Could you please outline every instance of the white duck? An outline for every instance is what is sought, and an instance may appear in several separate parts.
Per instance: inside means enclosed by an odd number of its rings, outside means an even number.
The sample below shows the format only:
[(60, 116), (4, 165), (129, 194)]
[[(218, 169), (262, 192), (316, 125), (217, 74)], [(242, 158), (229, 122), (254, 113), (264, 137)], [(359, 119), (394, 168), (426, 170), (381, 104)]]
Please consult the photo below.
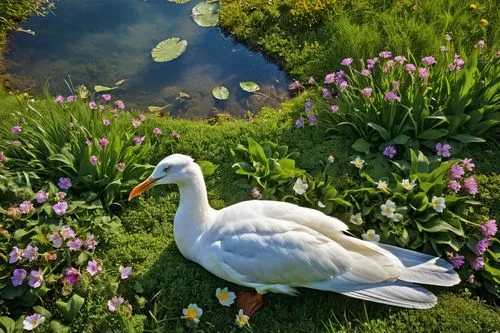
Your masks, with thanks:
[(388, 245), (369, 242), (350, 236), (346, 224), (339, 220), (315, 210), (283, 202), (254, 200), (241, 202), (220, 210), (212, 209), (208, 202), (205, 184), (201, 169), (188, 155), (174, 154), (162, 160), (155, 168), (151, 176), (132, 190), (129, 200), (155, 185), (166, 184), (177, 184), (180, 191), (180, 203), (174, 219), (174, 237), (179, 250), (186, 258), (199, 264), (217, 277), (239, 285), (254, 288), (256, 293), (238, 293), (237, 304), (249, 316), (262, 305), (262, 295), (269, 292), (297, 295), (296, 286), (334, 292), (357, 298), (401, 307), (423, 309), (433, 307), (438, 301), (433, 294), (415, 283), (449, 286), (459, 283), (459, 277), (450, 264), (442, 259)]

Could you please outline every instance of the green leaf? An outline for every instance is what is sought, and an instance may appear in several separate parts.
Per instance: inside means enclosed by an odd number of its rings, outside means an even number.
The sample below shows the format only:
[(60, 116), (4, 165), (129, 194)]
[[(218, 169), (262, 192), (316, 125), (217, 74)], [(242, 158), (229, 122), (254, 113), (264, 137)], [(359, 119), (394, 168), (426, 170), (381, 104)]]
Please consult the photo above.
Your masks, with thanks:
[(33, 309), (38, 313), (44, 317), (46, 321), (50, 320), (51, 316), (52, 316), (51, 312), (44, 308), (45, 307), (39, 306), (34, 306)]
[(204, 27), (208, 27), (217, 26), (219, 22), (218, 11), (219, 6), (218, 1), (204, 1), (196, 5), (192, 10), (192, 18), (199, 26)]
[(221, 85), (222, 86), (217, 86), (212, 89), (212, 93), (215, 98), (221, 100), (227, 100), (229, 97), (229, 91), (226, 87)]
[(428, 198), (426, 194), (422, 192), (420, 192), (412, 198), (411, 203), (415, 208), (417, 211), (422, 212), (427, 208), (428, 200)]
[(0, 328), (6, 333), (14, 333), (16, 324), (14, 320), (6, 316), (1, 316), (0, 319)]
[(217, 165), (209, 161), (199, 161), (197, 162), (201, 169), (204, 176), (207, 177), (213, 175), (218, 167)]
[(240, 82), (239, 84), (242, 90), (246, 91), (247, 92), (258, 92), (256, 91), (260, 90), (260, 86), (257, 83), (249, 81), (244, 81), (246, 82)]
[(186, 51), (188, 43), (186, 40), (180, 40), (180, 38), (170, 38), (161, 42), (152, 50), (151, 54), (155, 62), (166, 62), (175, 59), (181, 55)]
[(383, 127), (375, 123), (371, 122), (370, 122), (366, 124), (370, 127), (371, 127), (376, 130), (383, 139), (383, 140), (388, 141), (390, 140), (390, 135), (388, 131)]
[(462, 228), (460, 224), (459, 223), (460, 228), (457, 228), (442, 220), (435, 218), (437, 219), (433, 219), (428, 222), (424, 223), (419, 223), (417, 220), (417, 225), (419, 229), (420, 230), (424, 230), (428, 232), (434, 233), (439, 232), (446, 232), (450, 231), (459, 236), (464, 236), (464, 233)]
[(363, 153), (368, 153), (370, 152), (371, 144), (365, 140), (361, 138), (359, 139), (357, 139), (351, 146), (355, 151)]
[(481, 138), (465, 134), (460, 134), (450, 137), (463, 143), (482, 143), (487, 141)]
[(263, 147), (253, 139), (249, 138), (248, 140), (248, 144), (249, 152), (253, 161), (256, 161), (260, 163), (265, 166), (266, 164), (267, 166), (267, 158), (264, 151)]
[(437, 130), (435, 129), (431, 129), (423, 132), (419, 135), (418, 134), (418, 138), (422, 139), (431, 140), (437, 139), (446, 136), (448, 133), (449, 132), (445, 129), (441, 129)]
[(405, 145), (408, 141), (409, 140), (409, 136), (402, 134), (400, 135), (399, 135), (395, 138), (390, 141), (389, 143), (397, 144), (401, 145)]
[(49, 326), (53, 333), (69, 333), (70, 331), (70, 327), (64, 325), (58, 321), (56, 320), (52, 320), (54, 321), (51, 321)]
[(71, 299), (67, 302), (66, 302), (59, 300), (56, 302), (57, 306), (62, 313), (63, 317), (66, 322), (72, 322), (78, 313), (81, 309), (84, 303), (85, 299), (80, 296), (76, 294), (74, 294)]

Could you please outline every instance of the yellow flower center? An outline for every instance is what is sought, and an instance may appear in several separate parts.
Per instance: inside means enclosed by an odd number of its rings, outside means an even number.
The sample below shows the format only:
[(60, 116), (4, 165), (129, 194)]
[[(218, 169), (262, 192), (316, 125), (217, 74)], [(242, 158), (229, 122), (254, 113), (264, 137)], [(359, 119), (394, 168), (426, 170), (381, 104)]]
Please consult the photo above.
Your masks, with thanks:
[(222, 293), (217, 296), (218, 300), (222, 302), (228, 300), (229, 296), (228, 293), (222, 292), (224, 293)]
[(435, 199), (435, 201), (434, 199), (432, 203), (435, 207), (436, 206), (440, 205), (440, 201), (438, 199)]
[(390, 206), (386, 206), (385, 210), (387, 213), (391, 213), (392, 212), (392, 208)]
[(186, 315), (187, 319), (192, 320), (196, 319), (197, 317), (197, 311), (195, 309), (191, 308), (190, 307), (187, 311)]
[(244, 316), (238, 316), (237, 320), (237, 324), (240, 326), (243, 326), (247, 324), (248, 322), (248, 317)]
[(476, 9), (477, 7), (477, 5), (475, 4), (470, 4), (470, 8), (472, 9)]

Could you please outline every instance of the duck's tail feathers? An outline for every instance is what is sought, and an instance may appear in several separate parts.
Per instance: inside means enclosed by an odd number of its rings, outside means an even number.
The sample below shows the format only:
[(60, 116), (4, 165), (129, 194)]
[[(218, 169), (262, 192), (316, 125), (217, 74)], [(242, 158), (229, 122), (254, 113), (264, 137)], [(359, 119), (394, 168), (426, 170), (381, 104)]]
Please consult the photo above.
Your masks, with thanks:
[(393, 246), (384, 244), (378, 244), (380, 247), (389, 252), (400, 260), (404, 267), (400, 268), (400, 274), (398, 279), (403, 281), (417, 283), (441, 286), (452, 286), (458, 284), (460, 281), (460, 277), (454, 270), (451, 264), (440, 258)]

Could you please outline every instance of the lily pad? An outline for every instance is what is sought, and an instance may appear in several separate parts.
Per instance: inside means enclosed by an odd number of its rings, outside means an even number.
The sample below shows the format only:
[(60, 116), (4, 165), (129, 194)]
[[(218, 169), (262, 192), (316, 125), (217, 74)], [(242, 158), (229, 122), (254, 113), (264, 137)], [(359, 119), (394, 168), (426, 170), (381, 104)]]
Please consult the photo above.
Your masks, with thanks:
[(161, 42), (153, 49), (151, 54), (153, 58), (156, 62), (166, 62), (175, 59), (184, 53), (186, 50), (188, 42), (185, 40), (180, 40), (180, 38), (170, 38)]
[(166, 1), (171, 2), (179, 4), (183, 4), (188, 2), (192, 0), (168, 0)]
[(200, 26), (204, 27), (208, 27), (217, 26), (219, 22), (218, 12), (219, 6), (219, 1), (205, 1), (196, 5), (192, 10), (192, 17), (195, 22)]
[(241, 82), (239, 83), (242, 90), (246, 91), (247, 92), (256, 92), (260, 90), (260, 86), (257, 83), (249, 81), (244, 81), (246, 82)]
[(217, 86), (213, 88), (212, 93), (215, 98), (221, 100), (227, 100), (229, 97), (229, 90), (224, 86)]

